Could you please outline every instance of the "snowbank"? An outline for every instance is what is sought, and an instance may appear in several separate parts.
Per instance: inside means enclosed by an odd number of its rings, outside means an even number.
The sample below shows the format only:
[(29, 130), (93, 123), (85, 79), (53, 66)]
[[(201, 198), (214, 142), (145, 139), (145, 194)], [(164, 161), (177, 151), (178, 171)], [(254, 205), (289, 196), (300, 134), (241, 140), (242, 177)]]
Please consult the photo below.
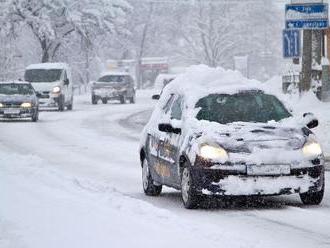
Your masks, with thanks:
[[(105, 247), (174, 247), (183, 242), (187, 247), (216, 246), (218, 237), (225, 247), (242, 247), (237, 233), (221, 233), (215, 228), (210, 230), (201, 223), (197, 230), (194, 224), (167, 210), (156, 207), (151, 204), (120, 192), (114, 186), (71, 175), (57, 169), (46, 161), (36, 156), (31, 155), (27, 156), (16, 154), (6, 151), (1, 146), (0, 155), (1, 172), (0, 177), (0, 247), (6, 248), (13, 247), (49, 248), (96, 247), (100, 248)], [(208, 230), (208, 234), (202, 234), (199, 230)]]

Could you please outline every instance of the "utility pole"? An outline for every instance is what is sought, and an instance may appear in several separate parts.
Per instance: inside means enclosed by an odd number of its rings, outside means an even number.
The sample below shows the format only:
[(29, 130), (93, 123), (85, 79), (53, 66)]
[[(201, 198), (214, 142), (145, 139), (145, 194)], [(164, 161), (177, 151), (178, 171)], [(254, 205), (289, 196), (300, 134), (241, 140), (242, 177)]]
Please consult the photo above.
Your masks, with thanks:
[(311, 86), (312, 72), (312, 30), (306, 30), (308, 29), (304, 30), (303, 31), (303, 44), (302, 65), (302, 75), (301, 82), (299, 85), (299, 91), (302, 92), (307, 91), (309, 90)]

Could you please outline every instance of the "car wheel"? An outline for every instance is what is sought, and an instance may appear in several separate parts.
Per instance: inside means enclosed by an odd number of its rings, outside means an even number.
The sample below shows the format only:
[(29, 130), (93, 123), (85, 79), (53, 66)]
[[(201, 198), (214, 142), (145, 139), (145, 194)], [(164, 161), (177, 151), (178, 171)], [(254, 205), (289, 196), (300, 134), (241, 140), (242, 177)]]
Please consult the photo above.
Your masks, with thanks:
[(59, 99), (58, 106), (59, 104), (58, 109), (60, 112), (61, 112), (65, 110), (64, 97), (62, 94)]
[(96, 96), (92, 95), (92, 104), (95, 105), (96, 105), (98, 101), (97, 100)]
[(70, 103), (67, 107), (68, 110), (73, 110), (73, 99), (72, 97)]
[(301, 194), (300, 193), (300, 198), (304, 205), (318, 205), (322, 202), (324, 195), (324, 190), (325, 186), (323, 182), (322, 190), (317, 192), (309, 192)]
[(161, 193), (162, 189), (162, 185), (155, 185), (149, 170), (149, 165), (146, 158), (144, 158), (142, 164), (142, 181), (144, 193), (149, 196), (159, 196)]
[(37, 109), (36, 111), (32, 117), (32, 122), (37, 122), (38, 120), (39, 115), (39, 111)]
[(135, 94), (130, 98), (130, 102), (131, 104), (135, 104), (136, 100), (136, 98)]
[(121, 95), (123, 96), (120, 96), (120, 102), (121, 104), (125, 104), (126, 103), (126, 99), (125, 96)]
[(190, 209), (194, 209), (198, 207), (199, 205), (200, 198), (197, 194), (194, 187), (192, 178), (190, 170), (188, 166), (185, 166), (183, 169), (181, 177), (181, 195), (183, 203), (185, 208)]
[(107, 104), (108, 100), (105, 98), (103, 98), (102, 101), (103, 104)]

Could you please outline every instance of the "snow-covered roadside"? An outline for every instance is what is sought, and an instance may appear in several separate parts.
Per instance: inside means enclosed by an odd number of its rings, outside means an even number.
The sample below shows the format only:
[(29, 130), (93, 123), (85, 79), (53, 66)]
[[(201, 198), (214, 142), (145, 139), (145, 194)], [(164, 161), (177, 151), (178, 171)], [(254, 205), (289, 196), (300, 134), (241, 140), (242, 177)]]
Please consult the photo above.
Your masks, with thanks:
[[(224, 247), (251, 247), (247, 245), (241, 245), (243, 241), (238, 239), (235, 233), (218, 234), (214, 236), (216, 229), (210, 230), (209, 235), (202, 234), (188, 221), (182, 219), (169, 211), (155, 207), (148, 203), (120, 193), (112, 185), (93, 182), (87, 179), (67, 175), (59, 171), (45, 161), (35, 156), (25, 156), (4, 152), (5, 148), (1, 146), (0, 159), (1, 168), (0, 181), (0, 193), (1, 197), (0, 214), (0, 247), (4, 248), (15, 247), (51, 248), (64, 247), (149, 247), (175, 247), (181, 243), (188, 247), (198, 247), (202, 245), (216, 245), (220, 240)], [(14, 223), (11, 227), (8, 223)]]

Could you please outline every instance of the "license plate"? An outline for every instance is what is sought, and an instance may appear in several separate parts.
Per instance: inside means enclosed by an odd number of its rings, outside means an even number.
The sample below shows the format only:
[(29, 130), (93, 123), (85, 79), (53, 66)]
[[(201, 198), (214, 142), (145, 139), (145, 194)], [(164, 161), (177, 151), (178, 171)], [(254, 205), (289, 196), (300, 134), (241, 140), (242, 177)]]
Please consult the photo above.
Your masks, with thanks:
[(4, 114), (19, 114), (20, 112), (20, 110), (18, 109), (5, 109), (4, 112)]
[(247, 174), (250, 175), (262, 176), (265, 175), (289, 175), (290, 173), (291, 166), (289, 165), (248, 165), (247, 168)]

